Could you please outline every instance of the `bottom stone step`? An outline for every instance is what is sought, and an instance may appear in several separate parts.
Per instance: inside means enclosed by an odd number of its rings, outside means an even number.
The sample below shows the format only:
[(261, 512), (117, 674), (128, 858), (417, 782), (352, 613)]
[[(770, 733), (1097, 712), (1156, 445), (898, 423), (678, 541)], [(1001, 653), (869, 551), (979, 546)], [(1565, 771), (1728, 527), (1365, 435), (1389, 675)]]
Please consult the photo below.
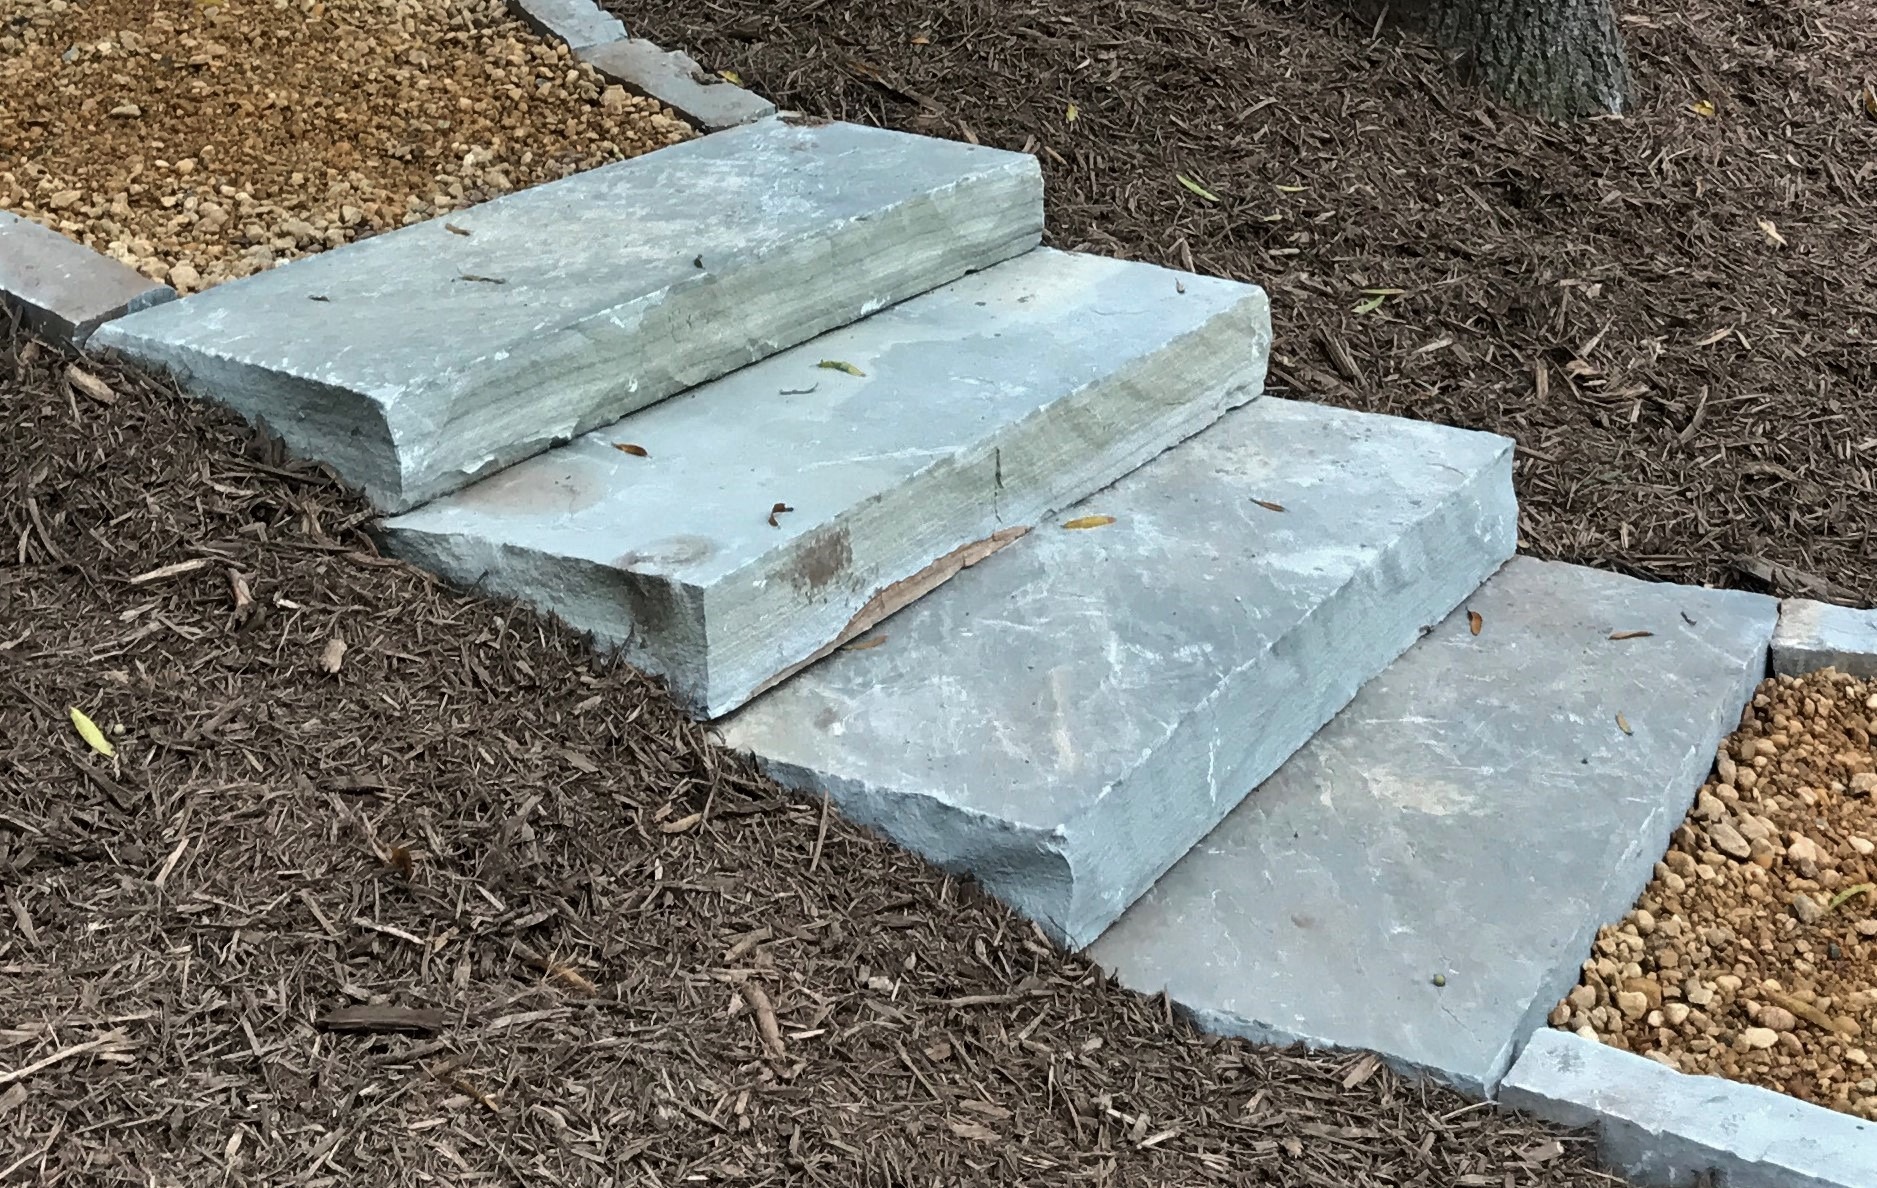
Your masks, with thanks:
[(1518, 558), (1382, 675), (1145, 895), (1090, 951), (1093, 958), (1140, 992), (1166, 992), (1207, 1030), (1263, 1041), (1364, 1049), (1475, 1094), (1491, 1093), (1516, 1050), (1575, 979), (1598, 928), (1633, 904), (1764, 671), (1777, 604), (1758, 595), (1643, 582), (1590, 569)]
[(928, 595), (846, 650), (793, 678), (725, 721), (726, 740), (754, 754), (782, 783), (831, 796), (843, 813), (950, 869), (970, 874), (1070, 947), (1086, 945), (1340, 707), (1512, 553), (1516, 523), (1508, 440), (1486, 435), (1266, 398), (1238, 411)]

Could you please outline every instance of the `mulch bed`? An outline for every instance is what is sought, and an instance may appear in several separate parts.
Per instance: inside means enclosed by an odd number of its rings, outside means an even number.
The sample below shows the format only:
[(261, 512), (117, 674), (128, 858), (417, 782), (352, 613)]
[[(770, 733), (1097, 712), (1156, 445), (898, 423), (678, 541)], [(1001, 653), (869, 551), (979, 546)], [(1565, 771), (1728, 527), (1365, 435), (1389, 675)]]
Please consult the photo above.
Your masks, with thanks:
[[(595, 661), (574, 636), (514, 607), (454, 593), (373, 551), (366, 508), (314, 469), (286, 462), (233, 421), (136, 375), (70, 359), (0, 323), (0, 1044), (0, 1182), (45, 1185), (350, 1184), (1241, 1184), (1527, 1188), (1610, 1183), (1589, 1166), (1589, 1144), (1397, 1078), (1362, 1055), (1290, 1054), (1201, 1038), (1156, 1002), (1125, 993), (972, 889), (778, 791), (722, 752), (643, 675)], [(103, 735), (110, 758), (82, 742), (73, 707)]]
[(1621, 5), (1642, 99), (1631, 117), (1559, 127), (1503, 112), (1452, 80), (1436, 53), (1323, 0), (950, 0), (939, 7), (913, 0), (611, 0), (635, 33), (687, 51), (794, 110), (1034, 152), (1046, 168), (1051, 243), (1257, 282), (1271, 291), (1279, 338), (1273, 393), (1501, 432), (1517, 439), (1524, 551), (1649, 577), (1868, 603), (1877, 599), (1877, 234), (1877, 5), (1870, 0), (1639, 0)]

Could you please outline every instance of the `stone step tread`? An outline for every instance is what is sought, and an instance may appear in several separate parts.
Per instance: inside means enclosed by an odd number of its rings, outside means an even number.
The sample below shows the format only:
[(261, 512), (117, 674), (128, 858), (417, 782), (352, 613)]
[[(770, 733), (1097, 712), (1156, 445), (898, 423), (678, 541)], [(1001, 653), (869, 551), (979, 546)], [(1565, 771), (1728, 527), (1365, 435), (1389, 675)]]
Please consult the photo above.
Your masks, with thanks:
[(1206, 1029), (1263, 1041), (1365, 1049), (1478, 1095), (1491, 1092), (1515, 1052), (1574, 981), (1599, 926), (1620, 918), (1641, 890), (1764, 671), (1777, 604), (1759, 595), (1646, 582), (1580, 567), (1519, 557), (1383, 674), (1163, 878), (1091, 950), (1092, 957), (1141, 992), (1166, 991)]
[(326, 461), (385, 510), (402, 511), (648, 404), (1035, 246), (1042, 223), (1040, 172), (1029, 155), (839, 123), (792, 123), (772, 119), (685, 142), (301, 260), (112, 323), (94, 343), (175, 372), (188, 386), (267, 423), (294, 451)]
[[(667, 678), (676, 693), (713, 718), (735, 708), (764, 686), (955, 569), (958, 549), (982, 551), (1130, 471), (1260, 393), (1270, 339), (1268, 301), (1256, 287), (1129, 262), (1037, 249), (699, 387), (387, 523), (389, 549), (449, 579), (536, 602)], [(820, 366), (838, 361), (862, 375)]]
[[(1242, 408), (886, 621), (878, 631), (756, 700), (723, 723), (727, 742), (754, 755), (783, 783), (816, 794), (825, 789), (844, 813), (950, 869), (968, 872), (1069, 946), (1086, 944), (1356, 691), (1512, 553), (1516, 513), (1510, 483), (1510, 443), (1499, 437), (1265, 398)], [(1062, 525), (1110, 515), (1114, 522), (1087, 529)]]

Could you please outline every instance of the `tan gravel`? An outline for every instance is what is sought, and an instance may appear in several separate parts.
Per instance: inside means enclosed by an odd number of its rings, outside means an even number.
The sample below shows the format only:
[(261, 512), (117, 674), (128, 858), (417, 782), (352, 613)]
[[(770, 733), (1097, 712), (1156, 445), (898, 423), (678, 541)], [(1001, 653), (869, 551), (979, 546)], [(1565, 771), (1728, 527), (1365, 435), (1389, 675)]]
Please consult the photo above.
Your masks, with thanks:
[(15, 210), (186, 291), (685, 139), (691, 131), (672, 113), (623, 91), (510, 17), (500, 0), (69, 0), (0, 0), (0, 208)]
[(1828, 671), (1799, 678), (1779, 677), (1763, 683), (1737, 732), (1722, 748), (1713, 772), (1643, 895), (1624, 921), (1601, 930), (1579, 986), (1551, 1012), (1550, 1023), (1681, 1069), (1752, 1083), (1865, 1118), (1877, 1119), (1877, 855), (1877, 770), (1871, 740), (1877, 685)]

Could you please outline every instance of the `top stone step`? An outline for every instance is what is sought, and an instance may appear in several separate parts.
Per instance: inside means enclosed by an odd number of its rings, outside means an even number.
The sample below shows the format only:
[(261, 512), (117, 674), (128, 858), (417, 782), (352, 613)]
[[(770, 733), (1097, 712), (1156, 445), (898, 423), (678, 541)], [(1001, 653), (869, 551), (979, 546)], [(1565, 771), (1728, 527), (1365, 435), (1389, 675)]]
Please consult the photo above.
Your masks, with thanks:
[(303, 260), (106, 324), (90, 341), (171, 372), (186, 386), (267, 424), (294, 452), (328, 463), (384, 511), (406, 510), (647, 405), (1036, 246), (1043, 221), (1040, 170), (1028, 155), (838, 123), (811, 124), (769, 119), (584, 173)]

